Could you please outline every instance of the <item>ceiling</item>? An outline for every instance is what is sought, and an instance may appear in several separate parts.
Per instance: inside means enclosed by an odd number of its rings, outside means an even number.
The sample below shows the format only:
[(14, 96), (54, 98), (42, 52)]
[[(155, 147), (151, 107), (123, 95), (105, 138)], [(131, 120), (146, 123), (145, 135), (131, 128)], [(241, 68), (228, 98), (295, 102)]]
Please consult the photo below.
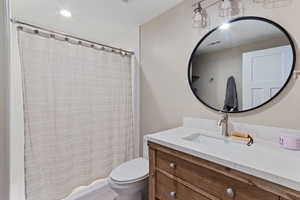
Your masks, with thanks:
[[(139, 26), (158, 16), (168, 10), (174, 7), (183, 0), (128, 0), (127, 3), (122, 0), (10, 0), (11, 4), (12, 17), (22, 21), (43, 27), (71, 34), (77, 36), (106, 44), (123, 48), (130, 50), (138, 51), (139, 47)], [(72, 12), (72, 18), (67, 18), (60, 15), (60, 9), (66, 9)]]
[(264, 41), (271, 40), (275, 38), (281, 38), (287, 45), (289, 42), (287, 38), (283, 32), (272, 24), (261, 21), (255, 20), (244, 20), (232, 23), (229, 28), (225, 30), (219, 29), (207, 37), (200, 46), (197, 50), (198, 54), (210, 53), (212, 52), (219, 51), (225, 49), (236, 47), (243, 45), (256, 43)]
[(20, 0), (11, 0), (13, 15), (23, 18), (56, 18), (60, 21), (59, 9), (67, 9), (71, 11), (73, 16), (73, 20), (92, 22), (102, 21), (105, 20), (114, 23), (129, 26), (137, 26), (145, 23), (169, 9), (175, 6), (184, 0), (121, 0), (50, 0), (28, 0), (24, 1)]

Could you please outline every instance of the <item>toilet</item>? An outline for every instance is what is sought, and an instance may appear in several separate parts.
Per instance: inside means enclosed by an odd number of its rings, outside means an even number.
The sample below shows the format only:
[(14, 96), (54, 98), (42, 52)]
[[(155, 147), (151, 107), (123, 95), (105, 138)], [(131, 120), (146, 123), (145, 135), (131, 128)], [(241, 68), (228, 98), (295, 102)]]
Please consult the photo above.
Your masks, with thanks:
[(118, 196), (115, 200), (146, 200), (147, 198), (148, 183), (149, 169), (149, 161), (143, 158), (138, 158), (133, 160), (132, 160), (122, 164), (111, 172), (109, 179), (109, 184), (111, 188)]

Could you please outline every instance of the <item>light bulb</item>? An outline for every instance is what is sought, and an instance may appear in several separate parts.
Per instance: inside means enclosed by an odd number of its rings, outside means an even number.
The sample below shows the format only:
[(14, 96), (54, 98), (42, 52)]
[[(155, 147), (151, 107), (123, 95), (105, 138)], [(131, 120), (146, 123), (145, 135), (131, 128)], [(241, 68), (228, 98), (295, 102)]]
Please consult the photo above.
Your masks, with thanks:
[(221, 4), (221, 8), (225, 10), (226, 9), (231, 9), (231, 2), (228, 0), (224, 0)]
[(196, 6), (198, 7), (194, 10), (193, 21), (193, 27), (196, 28), (206, 28), (208, 25), (208, 17), (205, 9), (202, 8), (200, 3)]
[(193, 17), (194, 22), (201, 22), (202, 18), (201, 14), (198, 12), (194, 14), (194, 19)]
[(232, 7), (232, 5), (231, 0), (222, 0), (221, 2), (220, 0), (219, 7), (219, 16), (222, 17), (227, 17), (231, 15)]

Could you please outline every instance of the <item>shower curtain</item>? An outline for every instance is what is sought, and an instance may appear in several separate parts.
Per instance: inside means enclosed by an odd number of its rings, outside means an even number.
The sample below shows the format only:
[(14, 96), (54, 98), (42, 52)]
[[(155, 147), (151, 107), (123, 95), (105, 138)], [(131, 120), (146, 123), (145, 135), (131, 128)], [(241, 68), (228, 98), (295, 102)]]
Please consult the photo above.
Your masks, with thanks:
[(113, 168), (125, 161), (137, 157), (139, 148), (137, 131), (135, 130), (132, 64), (131, 57), (111, 52), (105, 51), (76, 44), (72, 44), (71, 40), (66, 41), (62, 38), (53, 38), (46, 34), (39, 35), (19, 30), (18, 35), (23, 81), (25, 137), (25, 183), (27, 200), (59, 200), (67, 196), (77, 187), (90, 184), (97, 179), (106, 178)]

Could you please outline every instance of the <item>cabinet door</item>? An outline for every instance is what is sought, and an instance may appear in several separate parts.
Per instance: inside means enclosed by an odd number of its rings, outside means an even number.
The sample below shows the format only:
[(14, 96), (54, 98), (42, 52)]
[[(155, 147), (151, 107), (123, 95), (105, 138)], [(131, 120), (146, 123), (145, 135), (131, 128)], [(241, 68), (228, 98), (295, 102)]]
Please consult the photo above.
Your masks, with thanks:
[(300, 200), (300, 193), (296, 191), (287, 188), (243, 173), (203, 159), (170, 149), (153, 143), (149, 143), (149, 158), (150, 162), (149, 187), (149, 200), (171, 200), (175, 199), (184, 200)]
[(180, 183), (175, 180), (168, 177), (162, 173), (158, 172), (156, 174), (156, 198), (162, 200), (210, 200), (202, 195), (190, 189), (184, 185)]
[(214, 196), (218, 199), (227, 200), (278, 200), (278, 196), (269, 192), (265, 191), (254, 186), (240, 181), (202, 166), (200, 166), (182, 159), (182, 157), (180, 157), (159, 151), (157, 151), (156, 156), (156, 165), (157, 169), (176, 177), (184, 181), (185, 182), (194, 186), (201, 190)]

